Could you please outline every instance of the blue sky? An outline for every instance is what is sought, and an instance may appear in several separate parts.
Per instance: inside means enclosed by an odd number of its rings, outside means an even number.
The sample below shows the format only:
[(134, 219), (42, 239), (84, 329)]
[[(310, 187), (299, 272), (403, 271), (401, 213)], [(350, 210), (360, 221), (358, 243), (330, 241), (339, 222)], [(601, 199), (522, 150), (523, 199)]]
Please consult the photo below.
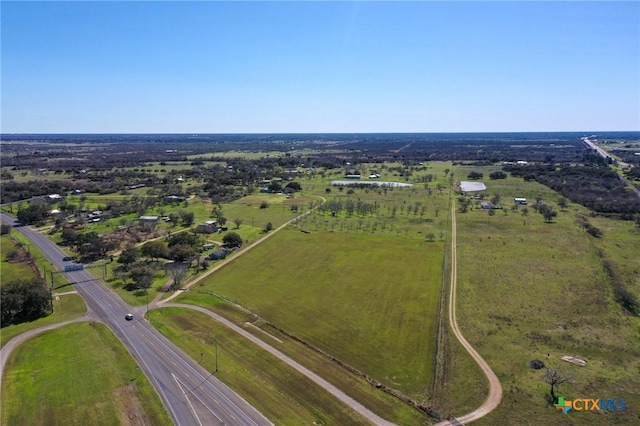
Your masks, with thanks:
[(640, 2), (4, 2), (1, 11), (1, 79), (2, 133), (202, 133), (565, 131), (640, 130)]

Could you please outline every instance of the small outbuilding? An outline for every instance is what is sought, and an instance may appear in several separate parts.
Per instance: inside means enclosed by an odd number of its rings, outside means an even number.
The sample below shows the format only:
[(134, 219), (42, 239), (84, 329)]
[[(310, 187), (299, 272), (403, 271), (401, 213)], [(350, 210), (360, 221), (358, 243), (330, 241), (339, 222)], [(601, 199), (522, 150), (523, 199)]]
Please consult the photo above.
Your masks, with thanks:
[(494, 206), (489, 202), (485, 201), (481, 203), (481, 208), (485, 210), (490, 210), (494, 209)]
[(140, 216), (139, 219), (140, 222), (145, 223), (154, 223), (158, 222), (159, 218), (158, 216)]
[(207, 257), (211, 260), (218, 260), (226, 258), (228, 251), (226, 248), (221, 248), (212, 253)]

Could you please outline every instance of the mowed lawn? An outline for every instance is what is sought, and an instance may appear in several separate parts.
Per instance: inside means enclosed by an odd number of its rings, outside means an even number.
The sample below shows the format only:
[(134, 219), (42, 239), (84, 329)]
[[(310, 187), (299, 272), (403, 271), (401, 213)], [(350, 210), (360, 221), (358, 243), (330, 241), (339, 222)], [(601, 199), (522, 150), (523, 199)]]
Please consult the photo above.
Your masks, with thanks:
[[(530, 205), (527, 217), (520, 212), (498, 212), (492, 217), (480, 209), (457, 214), (458, 233), (458, 321), (465, 336), (492, 367), (501, 381), (504, 393), (502, 402), (495, 412), (480, 420), (477, 424), (638, 424), (640, 412), (640, 358), (639, 319), (624, 312), (614, 300), (610, 282), (595, 250), (601, 246), (609, 259), (630, 259), (630, 266), (621, 267), (626, 276), (636, 273), (640, 232), (633, 233), (628, 223), (602, 218), (592, 221), (606, 230), (603, 239), (593, 239), (575, 221), (576, 212), (589, 213), (583, 208), (573, 205), (563, 213), (557, 206), (558, 216), (549, 224)], [(555, 394), (568, 400), (576, 398), (626, 399), (628, 409), (624, 412), (595, 413), (590, 411), (571, 412), (565, 417), (544, 400), (549, 387), (543, 380), (544, 370), (531, 370), (527, 364), (534, 359), (542, 360), (549, 368), (558, 370), (572, 380), (558, 389)], [(514, 182), (512, 187), (507, 180), (500, 182), (502, 198), (537, 193), (553, 206), (559, 195), (536, 183)], [(560, 360), (561, 355), (570, 355), (587, 361), (587, 365), (582, 367)], [(470, 389), (459, 389), (449, 397), (454, 401)], [(620, 227), (626, 230), (624, 239), (613, 230)], [(464, 414), (453, 409), (455, 415)]]
[(167, 425), (172, 424), (155, 392), (142, 372), (137, 370), (135, 362), (105, 325), (85, 322), (70, 325), (38, 335), (20, 345), (9, 357), (2, 383), (2, 423), (8, 425), (94, 425), (139, 424)]
[[(317, 232), (306, 234), (289, 227), (208, 278), (202, 286), (196, 286), (193, 290), (209, 290), (232, 299), (274, 324), (392, 388), (399, 390), (417, 399), (424, 399), (431, 383), (436, 336), (437, 309), (442, 277), (443, 243), (364, 235)], [(202, 303), (202, 298), (185, 293), (176, 301)]]

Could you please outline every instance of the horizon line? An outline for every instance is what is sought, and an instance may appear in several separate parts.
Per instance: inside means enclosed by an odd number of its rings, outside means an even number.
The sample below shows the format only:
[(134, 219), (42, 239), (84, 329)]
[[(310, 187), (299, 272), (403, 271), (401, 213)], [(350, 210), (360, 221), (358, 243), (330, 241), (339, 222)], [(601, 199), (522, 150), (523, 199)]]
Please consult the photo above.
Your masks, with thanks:
[(339, 132), (335, 131), (325, 132), (0, 132), (0, 136), (41, 135), (188, 135), (192, 136), (211, 135), (334, 135), (379, 134), (489, 134), (528, 133), (639, 133), (640, 129), (635, 130), (525, 130), (503, 131), (390, 131), (374, 132), (370, 131), (354, 132)]

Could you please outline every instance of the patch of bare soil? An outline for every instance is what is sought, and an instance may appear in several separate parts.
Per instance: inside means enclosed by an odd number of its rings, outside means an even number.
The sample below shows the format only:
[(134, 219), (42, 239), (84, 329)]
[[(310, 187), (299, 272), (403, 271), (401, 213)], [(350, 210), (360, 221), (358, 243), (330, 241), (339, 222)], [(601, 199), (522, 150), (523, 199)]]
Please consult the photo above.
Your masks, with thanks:
[(134, 426), (151, 424), (144, 411), (135, 391), (137, 387), (133, 384), (128, 384), (130, 385), (115, 389), (111, 393), (113, 399), (118, 410), (118, 414), (121, 424)]

